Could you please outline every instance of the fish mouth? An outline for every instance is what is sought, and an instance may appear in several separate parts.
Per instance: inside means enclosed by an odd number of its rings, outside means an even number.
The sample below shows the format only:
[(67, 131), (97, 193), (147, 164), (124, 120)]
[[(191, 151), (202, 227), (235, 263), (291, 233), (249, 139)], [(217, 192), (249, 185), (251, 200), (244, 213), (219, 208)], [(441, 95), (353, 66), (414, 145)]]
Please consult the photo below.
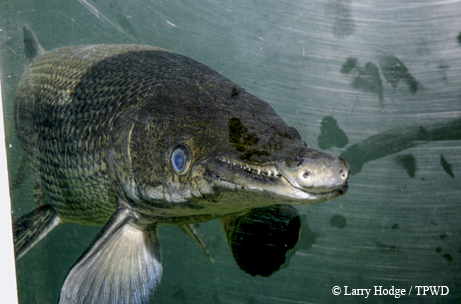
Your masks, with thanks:
[(252, 190), (271, 193), (281, 197), (285, 197), (291, 201), (299, 201), (295, 205), (300, 205), (311, 204), (326, 201), (344, 195), (348, 189), (347, 179), (340, 185), (328, 188), (322, 187), (312, 187), (311, 189), (304, 187), (300, 187), (298, 183), (291, 182), (293, 179), (286, 176), (284, 166), (278, 161), (263, 164), (246, 162), (232, 158), (226, 155), (220, 155), (206, 160), (206, 167), (210, 174), (207, 176), (213, 176), (213, 184), (219, 186), (232, 189), (239, 189)]

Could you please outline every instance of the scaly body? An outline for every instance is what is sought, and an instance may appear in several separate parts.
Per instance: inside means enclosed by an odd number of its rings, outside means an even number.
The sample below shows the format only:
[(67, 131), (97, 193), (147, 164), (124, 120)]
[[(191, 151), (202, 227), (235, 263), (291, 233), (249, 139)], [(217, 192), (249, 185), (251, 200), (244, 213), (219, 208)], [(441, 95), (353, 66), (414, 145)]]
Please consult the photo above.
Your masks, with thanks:
[[(224, 230), (236, 229), (240, 220), (251, 209), (285, 204), (306, 205), (322, 202), (343, 195), (347, 190), (349, 167), (344, 160), (307, 147), (296, 130), (285, 123), (269, 105), (213, 70), (187, 57), (155, 47), (131, 45), (95, 45), (60, 48), (43, 54), (34, 35), (25, 28), (25, 41), (34, 44), (27, 49), (40, 53), (25, 72), (17, 91), (17, 131), (22, 145), (30, 160), (37, 182), (38, 208), (15, 222), (15, 250), (18, 258), (60, 222), (68, 221), (83, 224), (106, 226), (70, 271), (62, 288), (60, 303), (148, 303), (161, 278), (162, 270), (156, 227), (161, 224), (188, 224), (222, 217)], [(276, 207), (269, 213), (291, 221), (294, 213), (292, 207)], [(227, 233), (229, 245), (234, 244), (233, 233)], [(299, 229), (294, 230), (294, 240), (298, 238)], [(262, 213), (252, 212), (251, 219)]]

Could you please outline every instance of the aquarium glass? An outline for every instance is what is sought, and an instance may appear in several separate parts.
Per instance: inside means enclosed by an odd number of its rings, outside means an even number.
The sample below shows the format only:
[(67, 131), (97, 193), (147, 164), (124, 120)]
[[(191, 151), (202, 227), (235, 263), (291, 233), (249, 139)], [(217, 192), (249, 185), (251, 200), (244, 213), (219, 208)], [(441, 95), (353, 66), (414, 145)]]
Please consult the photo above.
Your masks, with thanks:
[[(461, 1), (417, 0), (279, 0), (203, 0), (181, 1), (134, 0), (0, 1), (0, 42), (1, 84), (13, 222), (34, 209), (34, 176), (24, 157), (15, 129), (15, 93), (27, 65), (23, 40), (23, 25), (33, 30), (45, 50), (74, 45), (105, 44), (138, 44), (156, 46), (182, 54), (207, 65), (271, 105), (287, 124), (297, 129), (305, 142), (311, 147), (344, 158), (350, 165), (349, 189), (346, 195), (333, 200), (309, 206), (297, 207), (302, 225), (301, 237), (279, 270), (267, 277), (247, 274), (240, 269), (233, 257), (218, 219), (196, 225), (206, 243), (214, 262), (210, 260), (193, 240), (177, 226), (161, 226), (158, 231), (162, 254), (163, 277), (150, 303), (401, 303), (460, 303), (461, 293)], [(16, 263), (19, 303), (57, 303), (65, 276), (102, 227), (64, 223), (59, 225)], [(270, 261), (272, 257), (261, 252), (260, 259)]]

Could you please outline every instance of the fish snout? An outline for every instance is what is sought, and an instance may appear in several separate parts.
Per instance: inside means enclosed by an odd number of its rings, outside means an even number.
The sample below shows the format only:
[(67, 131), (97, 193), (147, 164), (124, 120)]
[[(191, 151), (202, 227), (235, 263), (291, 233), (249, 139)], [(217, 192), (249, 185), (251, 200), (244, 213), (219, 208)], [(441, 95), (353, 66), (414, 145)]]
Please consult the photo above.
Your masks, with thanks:
[(285, 167), (281, 170), (283, 176), (295, 187), (310, 192), (317, 193), (326, 192), (341, 188), (347, 191), (347, 182), (350, 171), (348, 163), (343, 158), (331, 156), (326, 154), (325, 156), (318, 156), (314, 158), (306, 157), (302, 159), (298, 159), (298, 165), (295, 167)]

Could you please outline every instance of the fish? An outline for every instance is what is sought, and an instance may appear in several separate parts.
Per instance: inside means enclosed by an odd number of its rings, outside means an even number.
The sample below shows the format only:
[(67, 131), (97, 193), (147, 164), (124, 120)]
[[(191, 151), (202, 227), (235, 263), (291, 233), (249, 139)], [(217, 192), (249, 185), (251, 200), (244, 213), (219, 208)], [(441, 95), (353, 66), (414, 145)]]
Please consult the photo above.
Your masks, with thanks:
[[(185, 226), (222, 218), (224, 230), (237, 229), (238, 217), (247, 217), (253, 224), (260, 213), (250, 210), (269, 208), (265, 214), (278, 214), (286, 209), (291, 215), (293, 207), (270, 207), (275, 206), (304, 206), (327, 201), (344, 195), (348, 189), (349, 166), (344, 159), (310, 148), (296, 129), (286, 124), (270, 105), (212, 69), (188, 57), (161, 48), (143, 45), (85, 45), (62, 47), (46, 52), (28, 26), (23, 28), (26, 57), (30, 62), (21, 79), (17, 90), (15, 108), (16, 131), (22, 148), (29, 161), (36, 180), (35, 191), (36, 209), (20, 217), (13, 225), (16, 260), (21, 257), (60, 223), (69, 222), (85, 225), (102, 225), (102, 229), (69, 271), (61, 288), (59, 303), (149, 303), (161, 279), (163, 270), (157, 229), (162, 225)], [(237, 244), (233, 250), (239, 251), (241, 246)], [(284, 222), (293, 222), (290, 216)], [(280, 227), (289, 227), (281, 221)]]

